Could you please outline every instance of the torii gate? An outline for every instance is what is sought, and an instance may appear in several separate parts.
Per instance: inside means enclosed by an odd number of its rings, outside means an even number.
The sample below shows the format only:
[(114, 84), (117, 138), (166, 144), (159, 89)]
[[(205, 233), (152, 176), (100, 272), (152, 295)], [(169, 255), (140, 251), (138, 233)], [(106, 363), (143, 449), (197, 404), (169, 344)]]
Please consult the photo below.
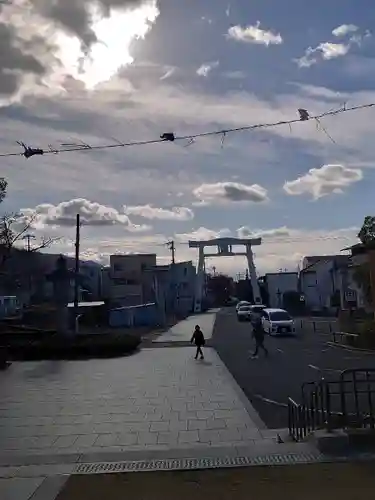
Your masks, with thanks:
[[(252, 246), (261, 245), (261, 238), (251, 239), (245, 239), (226, 237), (228, 238), (218, 238), (206, 241), (189, 241), (189, 248), (198, 248), (199, 256), (198, 260), (194, 307), (194, 312), (201, 312), (203, 294), (204, 290), (205, 268), (205, 257), (245, 256), (246, 256), (248, 262), (248, 266), (254, 299), (255, 303), (261, 303), (261, 298), (260, 291), (256, 275), (256, 270), (253, 258)], [(205, 254), (204, 251), (205, 247), (214, 247), (217, 246), (217, 253), (211, 254)], [(245, 246), (246, 252), (233, 252), (232, 246), (241, 246)]]

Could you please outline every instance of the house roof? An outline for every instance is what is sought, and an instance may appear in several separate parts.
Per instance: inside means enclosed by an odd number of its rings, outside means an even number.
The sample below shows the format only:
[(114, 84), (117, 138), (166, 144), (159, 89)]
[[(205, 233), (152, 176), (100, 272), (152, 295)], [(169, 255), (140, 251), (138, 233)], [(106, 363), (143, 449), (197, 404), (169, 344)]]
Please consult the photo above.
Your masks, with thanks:
[(342, 267), (348, 265), (350, 261), (350, 255), (339, 255), (335, 255), (315, 256), (306, 256), (305, 258), (307, 265), (304, 269), (301, 270), (301, 273), (315, 271), (316, 264), (333, 262), (336, 267)]

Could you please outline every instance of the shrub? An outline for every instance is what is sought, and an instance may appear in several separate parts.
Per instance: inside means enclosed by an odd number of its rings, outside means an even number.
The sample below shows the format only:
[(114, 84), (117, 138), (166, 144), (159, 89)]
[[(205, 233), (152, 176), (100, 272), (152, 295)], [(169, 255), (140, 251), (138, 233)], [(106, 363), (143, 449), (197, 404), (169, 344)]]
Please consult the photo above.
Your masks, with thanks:
[(64, 337), (56, 334), (44, 339), (36, 340), (27, 343), (9, 346), (9, 355), (12, 359), (21, 360), (65, 359), (77, 359), (124, 356), (135, 351), (141, 343), (141, 339), (135, 335), (125, 334), (108, 334), (80, 335), (73, 337)]

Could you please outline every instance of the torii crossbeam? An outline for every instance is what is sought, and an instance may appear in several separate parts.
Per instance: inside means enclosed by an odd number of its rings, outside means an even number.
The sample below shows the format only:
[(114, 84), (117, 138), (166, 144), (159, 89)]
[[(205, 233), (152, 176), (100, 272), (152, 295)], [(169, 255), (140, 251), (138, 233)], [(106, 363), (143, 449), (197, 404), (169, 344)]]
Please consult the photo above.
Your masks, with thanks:
[[(201, 312), (203, 295), (204, 295), (205, 257), (212, 257), (239, 256), (246, 256), (248, 264), (249, 273), (252, 287), (253, 295), (255, 303), (261, 303), (261, 298), (260, 291), (256, 275), (256, 271), (253, 256), (252, 246), (260, 246), (262, 241), (261, 238), (251, 239), (246, 239), (228, 237), (224, 238), (220, 238), (204, 241), (189, 241), (189, 248), (197, 248), (199, 253), (198, 260), (194, 308), (194, 312)], [(217, 253), (204, 254), (205, 247), (217, 247)], [(245, 246), (245, 252), (239, 252), (233, 251), (233, 246)]]

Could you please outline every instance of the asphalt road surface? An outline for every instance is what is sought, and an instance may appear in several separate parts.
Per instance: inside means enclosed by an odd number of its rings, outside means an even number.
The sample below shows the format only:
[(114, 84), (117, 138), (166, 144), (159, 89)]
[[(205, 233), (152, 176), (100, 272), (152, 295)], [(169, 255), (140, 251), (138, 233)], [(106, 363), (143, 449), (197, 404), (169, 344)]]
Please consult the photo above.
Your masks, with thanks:
[(318, 380), (323, 376), (327, 379), (337, 379), (340, 372), (345, 369), (354, 368), (375, 368), (375, 356), (367, 353), (361, 353), (328, 346), (327, 342), (332, 340), (328, 321), (322, 320), (317, 320), (315, 330), (310, 321), (304, 321), (301, 329), (301, 322), (297, 321), (297, 335), (293, 337), (265, 337), (265, 344), (270, 352), (270, 356), (266, 359), (260, 351), (258, 359), (251, 359), (251, 355), (254, 349), (251, 324), (247, 322), (238, 322), (234, 308), (224, 308), (217, 314), (212, 343), (221, 358), (257, 411), (267, 426), (273, 429), (287, 427), (287, 402), (289, 396), (299, 403), (301, 399), (301, 383)]

